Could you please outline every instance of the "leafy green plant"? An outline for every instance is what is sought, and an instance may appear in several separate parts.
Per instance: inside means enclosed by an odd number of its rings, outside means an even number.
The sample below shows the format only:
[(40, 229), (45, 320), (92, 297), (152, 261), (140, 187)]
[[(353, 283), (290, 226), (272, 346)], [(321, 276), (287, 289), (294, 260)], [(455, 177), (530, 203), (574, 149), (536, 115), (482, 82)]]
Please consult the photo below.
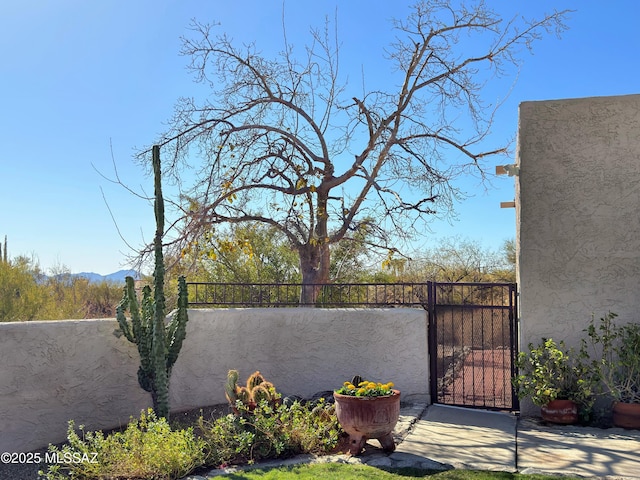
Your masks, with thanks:
[(206, 464), (214, 466), (255, 462), (260, 459), (275, 458), (283, 458), (302, 453), (322, 453), (332, 450), (337, 445), (341, 432), (333, 407), (322, 399), (314, 404), (303, 404), (297, 401), (290, 405), (274, 405), (264, 399), (253, 408), (241, 401), (237, 402), (237, 414), (231, 414), (213, 421), (204, 421), (201, 416), (199, 422), (199, 433), (206, 443)]
[[(138, 372), (138, 382), (143, 389), (151, 393), (154, 409), (158, 416), (166, 417), (169, 413), (169, 381), (172, 368), (177, 358), (186, 334), (188, 296), (185, 278), (181, 276), (178, 281), (178, 304), (177, 309), (170, 321), (165, 326), (166, 316), (164, 285), (165, 268), (162, 247), (162, 238), (164, 234), (164, 203), (162, 194), (159, 150), (159, 146), (153, 146), (153, 165), (154, 171), (156, 232), (154, 240), (155, 267), (154, 274), (154, 288), (153, 297), (149, 285), (143, 288), (141, 303), (137, 298), (133, 277), (127, 277), (122, 300), (115, 311), (120, 330), (129, 341), (137, 345), (141, 363)], [(125, 311), (130, 311), (131, 321), (127, 321)]]
[(315, 403), (302, 404), (299, 400), (287, 405), (280, 404), (281, 396), (272, 383), (266, 380), (258, 370), (248, 377), (245, 386), (238, 386), (239, 374), (237, 370), (229, 370), (225, 387), (225, 394), (235, 413), (211, 422), (205, 422), (201, 417), (199, 422), (200, 432), (207, 443), (207, 464), (217, 466), (232, 463), (251, 463), (259, 459), (286, 457), (300, 453), (319, 453), (332, 449), (336, 444), (341, 431), (332, 405), (326, 404), (323, 399)]
[(0, 322), (39, 320), (46, 316), (44, 312), (49, 308), (53, 299), (37, 281), (34, 272), (39, 272), (36, 265), (26, 257), (20, 257), (6, 262), (0, 262)]
[(74, 422), (70, 421), (68, 425), (67, 442), (61, 449), (54, 446), (49, 446), (49, 456), (55, 456), (59, 461), (50, 466), (47, 472), (38, 472), (48, 480), (59, 480), (72, 478), (91, 479), (116, 478), (121, 479), (151, 478), (160, 480), (181, 478), (203, 464), (205, 445), (203, 441), (195, 436), (192, 428), (177, 431), (173, 431), (165, 418), (156, 416), (150, 408), (147, 412), (142, 412), (139, 419), (132, 419), (125, 430), (107, 435), (100, 431), (86, 433), (83, 426), (79, 427), (80, 435), (76, 432)]
[(598, 379), (586, 361), (582, 350), (568, 349), (563, 340), (557, 343), (551, 338), (545, 338), (537, 345), (529, 343), (527, 352), (520, 352), (516, 360), (516, 365), (519, 373), (511, 380), (520, 398), (528, 397), (536, 406), (544, 406), (555, 399), (565, 399), (572, 400), (577, 403), (582, 417), (588, 416), (593, 406), (595, 399), (595, 386)]
[(627, 403), (640, 403), (640, 323), (628, 323), (621, 325), (614, 323), (615, 313), (609, 312), (597, 322), (593, 316), (586, 330), (588, 338), (583, 340), (582, 351), (597, 358), (591, 362), (591, 368), (596, 371), (604, 388), (604, 393), (610, 395), (616, 401)]
[(393, 394), (394, 383), (390, 382), (383, 384), (382, 383), (365, 380), (358, 376), (356, 376), (350, 381), (345, 381), (342, 387), (335, 392), (344, 395), (360, 397), (372, 397), (389, 396)]

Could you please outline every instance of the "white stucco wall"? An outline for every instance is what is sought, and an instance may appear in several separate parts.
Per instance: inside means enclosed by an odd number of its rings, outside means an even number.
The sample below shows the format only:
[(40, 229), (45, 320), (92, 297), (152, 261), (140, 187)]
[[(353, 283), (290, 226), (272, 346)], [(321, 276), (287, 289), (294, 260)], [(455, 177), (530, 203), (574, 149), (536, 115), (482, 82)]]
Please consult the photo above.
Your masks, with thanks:
[[(406, 398), (417, 395), (428, 402), (429, 382), (426, 311), (417, 309), (296, 309), (277, 309), (190, 310), (186, 339), (172, 373), (170, 390), (171, 406), (174, 411), (226, 402), (223, 388), (228, 369), (239, 369), (242, 380), (258, 369), (285, 395), (293, 394), (309, 396), (317, 392), (336, 388), (356, 374), (374, 380), (394, 382)], [(114, 319), (52, 322), (0, 323), (0, 451), (26, 451), (64, 440), (69, 418), (91, 429), (105, 429), (123, 424), (150, 404), (150, 397), (137, 384), (138, 353), (134, 345), (112, 334), (118, 325)]]
[(531, 102), (521, 103), (519, 115), (518, 160), (520, 171), (516, 184), (518, 278), (520, 298), (521, 343), (526, 346), (529, 341), (537, 343), (542, 336), (566, 340), (569, 344), (576, 345), (593, 313), (599, 317), (610, 310), (619, 314), (621, 321), (638, 321), (640, 301), (640, 95)]

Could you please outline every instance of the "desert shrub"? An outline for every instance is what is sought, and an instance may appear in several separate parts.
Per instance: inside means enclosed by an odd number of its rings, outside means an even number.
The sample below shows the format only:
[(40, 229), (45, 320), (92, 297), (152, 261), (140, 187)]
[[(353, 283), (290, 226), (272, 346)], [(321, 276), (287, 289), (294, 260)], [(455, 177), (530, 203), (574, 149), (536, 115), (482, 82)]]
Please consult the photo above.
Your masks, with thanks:
[(57, 458), (42, 475), (46, 480), (91, 479), (144, 479), (165, 480), (182, 478), (198, 467), (250, 463), (263, 459), (288, 457), (301, 453), (326, 453), (335, 448), (342, 433), (335, 415), (334, 406), (322, 400), (305, 404), (298, 402), (288, 405), (275, 405), (264, 400), (254, 408), (237, 401), (236, 408), (237, 414), (231, 414), (206, 422), (201, 415), (195, 428), (172, 429), (165, 418), (157, 418), (152, 409), (142, 413), (139, 419), (131, 419), (125, 430), (106, 434), (100, 431), (86, 431), (82, 425), (77, 430), (73, 421), (68, 423), (67, 442), (62, 447), (50, 446), (47, 458)]
[(337, 445), (341, 432), (333, 406), (321, 400), (315, 403), (303, 404), (297, 401), (290, 405), (274, 405), (266, 401), (259, 402), (253, 409), (239, 401), (235, 404), (237, 412), (207, 423), (201, 418), (199, 422), (199, 433), (206, 442), (206, 465), (217, 466), (232, 464), (249, 463), (268, 458), (284, 458), (301, 453), (325, 453), (333, 449)]
[(83, 425), (79, 427), (80, 435), (76, 432), (73, 421), (69, 421), (67, 438), (68, 442), (61, 448), (50, 446), (49, 456), (55, 455), (60, 460), (49, 467), (47, 472), (40, 472), (47, 480), (78, 479), (101, 479), (105, 478), (134, 479), (144, 478), (161, 480), (176, 479), (183, 477), (203, 463), (205, 447), (203, 440), (196, 437), (192, 428), (174, 431), (170, 427), (165, 418), (157, 418), (151, 409), (146, 412), (142, 411), (140, 419), (132, 419), (124, 431), (112, 433), (105, 436), (101, 431), (85, 433)]

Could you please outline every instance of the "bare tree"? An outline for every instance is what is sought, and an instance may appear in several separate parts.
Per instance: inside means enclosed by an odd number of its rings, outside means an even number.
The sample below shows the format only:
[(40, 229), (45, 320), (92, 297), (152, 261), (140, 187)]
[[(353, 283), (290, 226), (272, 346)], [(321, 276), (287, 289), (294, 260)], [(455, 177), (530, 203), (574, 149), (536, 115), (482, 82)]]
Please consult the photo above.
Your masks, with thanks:
[(502, 249), (496, 250), (484, 247), (481, 243), (465, 238), (456, 236), (441, 239), (438, 245), (421, 253), (425, 256), (421, 259), (412, 259), (410, 273), (415, 279), (426, 279), (448, 283), (467, 282), (478, 283), (485, 282), (515, 282), (515, 263), (511, 263), (509, 250), (514, 243), (512, 240), (504, 242)]
[[(365, 225), (370, 247), (396, 251), (399, 240), (414, 235), (419, 222), (450, 210), (457, 193), (451, 180), (475, 168), (483, 176), (483, 158), (506, 153), (506, 145), (487, 146), (496, 105), (484, 105), (480, 95), (485, 83), (518, 63), (517, 54), (545, 33), (562, 31), (565, 12), (555, 12), (535, 21), (518, 20), (504, 21), (482, 3), (472, 7), (455, 7), (450, 0), (426, 0), (418, 3), (407, 20), (394, 22), (396, 40), (385, 53), (390, 65), (388, 74), (398, 83), (395, 91), (369, 91), (357, 96), (339, 78), (339, 46), (327, 21), (324, 30), (311, 31), (311, 42), (301, 59), (286, 41), (283, 53), (274, 59), (264, 58), (253, 45), (237, 47), (225, 36), (215, 36), (210, 26), (193, 22), (193, 38), (183, 38), (183, 54), (189, 56), (197, 81), (210, 85), (212, 93), (208, 100), (180, 99), (168, 131), (158, 142), (172, 162), (165, 167), (179, 183), (186, 168), (198, 178), (194, 185), (182, 185), (179, 206), (183, 215), (176, 223), (177, 231), (171, 241), (176, 249), (189, 250), (217, 224), (257, 222), (281, 229), (299, 256), (304, 287), (301, 303), (313, 303), (319, 290), (313, 285), (329, 282), (330, 246), (353, 238)], [(463, 122), (473, 127), (461, 129)]]

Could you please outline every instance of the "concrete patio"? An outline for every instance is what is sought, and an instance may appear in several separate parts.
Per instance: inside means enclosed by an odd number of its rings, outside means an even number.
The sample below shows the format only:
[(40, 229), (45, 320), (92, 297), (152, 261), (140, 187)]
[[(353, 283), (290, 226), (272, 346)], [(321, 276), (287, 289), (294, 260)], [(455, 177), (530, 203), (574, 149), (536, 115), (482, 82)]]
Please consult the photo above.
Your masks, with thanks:
[[(383, 453), (376, 440), (370, 440), (361, 456), (338, 455), (317, 457), (301, 456), (289, 460), (261, 463), (251, 468), (308, 463), (334, 462), (364, 464), (376, 467), (412, 467), (431, 470), (464, 469), (513, 472), (621, 480), (640, 478), (640, 430), (604, 429), (588, 427), (546, 425), (532, 417), (520, 418), (513, 414), (437, 405), (417, 405), (404, 406), (395, 432), (397, 447), (392, 454)], [(200, 480), (239, 470), (231, 468), (224, 470), (212, 470), (208, 476), (189, 476), (186, 480)]]

